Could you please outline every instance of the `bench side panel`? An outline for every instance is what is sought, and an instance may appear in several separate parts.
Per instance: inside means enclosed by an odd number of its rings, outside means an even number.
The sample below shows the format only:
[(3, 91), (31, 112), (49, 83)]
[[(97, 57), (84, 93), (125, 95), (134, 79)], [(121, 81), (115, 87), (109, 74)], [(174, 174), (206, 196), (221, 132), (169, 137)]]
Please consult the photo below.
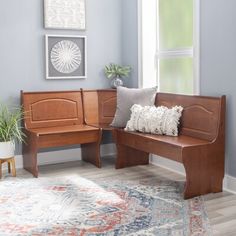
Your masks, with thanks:
[(84, 115), (85, 123), (88, 124), (95, 124), (99, 123), (99, 117), (98, 119), (99, 114), (98, 99), (98, 94), (96, 90), (82, 90), (83, 102)]
[(88, 124), (105, 124), (109, 125), (112, 121), (113, 120), (116, 109), (116, 90), (84, 90), (82, 91), (83, 95), (84, 113), (85, 118), (85, 122)]
[(104, 124), (108, 124), (108, 125), (112, 122), (116, 111), (117, 101), (117, 95), (116, 90), (98, 90), (98, 95), (99, 113), (99, 123)]
[(180, 134), (182, 134), (197, 138), (204, 139), (210, 141), (214, 140), (218, 137), (221, 116), (222, 102), (222, 98), (209, 97), (199, 96), (194, 96), (182, 95), (163, 93), (157, 93), (155, 105), (158, 106), (164, 105), (162, 106), (172, 107), (176, 105), (180, 105), (184, 108), (183, 113), (181, 119), (180, 130)]
[(35, 128), (50, 127), (72, 125), (78, 125), (83, 124), (84, 117), (83, 119), (82, 99), (80, 91), (61, 91), (59, 92), (55, 91), (50, 92), (22, 92), (22, 101), (25, 114), (24, 117), (25, 127), (29, 129)]

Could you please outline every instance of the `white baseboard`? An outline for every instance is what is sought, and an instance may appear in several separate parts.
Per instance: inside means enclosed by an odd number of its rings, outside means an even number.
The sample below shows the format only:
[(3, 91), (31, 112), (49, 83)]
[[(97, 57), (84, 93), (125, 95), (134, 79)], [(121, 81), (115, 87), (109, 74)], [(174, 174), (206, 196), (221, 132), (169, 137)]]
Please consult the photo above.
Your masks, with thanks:
[(223, 185), (224, 190), (234, 194), (236, 194), (236, 178), (229, 175), (225, 175)]
[[(183, 165), (179, 163), (162, 157), (154, 155), (151, 155), (150, 158), (150, 162), (154, 165), (167, 169), (174, 172), (185, 176), (186, 175), (185, 172)], [(223, 183), (223, 187), (224, 191), (227, 191), (231, 193), (236, 194), (236, 178), (229, 175), (225, 175)]]
[[(64, 150), (54, 151), (38, 153), (38, 165), (41, 165), (54, 164), (67, 162), (81, 160), (81, 149), (79, 148), (73, 148), (75, 149), (70, 149)], [(101, 156), (105, 156), (114, 155), (116, 151), (115, 150), (115, 145), (113, 144), (104, 144), (102, 145), (101, 146)], [(17, 155), (15, 156), (16, 168), (23, 168), (23, 160), (22, 155)], [(6, 164), (4, 167), (5, 170), (6, 166)]]
[(186, 175), (185, 172), (185, 170), (182, 164), (179, 163), (162, 157), (155, 155), (150, 155), (150, 163), (152, 163), (152, 164), (169, 170), (184, 176)]

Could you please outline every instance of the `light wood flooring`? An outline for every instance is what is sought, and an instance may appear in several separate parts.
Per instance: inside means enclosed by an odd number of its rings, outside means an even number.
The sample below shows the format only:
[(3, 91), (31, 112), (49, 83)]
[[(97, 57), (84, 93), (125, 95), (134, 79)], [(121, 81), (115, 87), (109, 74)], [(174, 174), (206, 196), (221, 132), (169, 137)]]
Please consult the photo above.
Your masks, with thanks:
[[(165, 169), (155, 166), (151, 164), (146, 166), (140, 166), (115, 170), (114, 167), (115, 160), (114, 157), (107, 157), (102, 159), (103, 167), (99, 169), (90, 164), (81, 161), (75, 162), (70, 162), (61, 164), (42, 166), (39, 167), (39, 176), (46, 177), (55, 176), (78, 175), (92, 180), (93, 179), (105, 178), (108, 179), (116, 179), (118, 175), (120, 179), (139, 179), (152, 176), (157, 177), (161, 179), (168, 179), (178, 181), (184, 180), (184, 177)], [(236, 195), (231, 194), (224, 191), (223, 193), (211, 194), (204, 196), (205, 202), (206, 207), (213, 231), (213, 235), (222, 236), (236, 236)], [(17, 170), (17, 176), (30, 176), (30, 174), (23, 170)]]

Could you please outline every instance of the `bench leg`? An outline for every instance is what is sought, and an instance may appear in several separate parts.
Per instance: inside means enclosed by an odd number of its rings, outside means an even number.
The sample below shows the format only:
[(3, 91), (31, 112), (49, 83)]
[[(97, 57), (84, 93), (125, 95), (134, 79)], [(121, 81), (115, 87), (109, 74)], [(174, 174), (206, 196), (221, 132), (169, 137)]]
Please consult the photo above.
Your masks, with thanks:
[(102, 138), (102, 130), (99, 130), (97, 139), (98, 141), (93, 143), (81, 144), (82, 158), (82, 160), (93, 164), (94, 165), (99, 168), (101, 168), (101, 163), (100, 150), (100, 146)]
[[(16, 171), (15, 162), (15, 158), (13, 157), (10, 161), (10, 167), (11, 171), (9, 173), (11, 172), (13, 177), (16, 177)], [(9, 169), (9, 164), (8, 167)]]
[[(221, 192), (222, 188), (224, 172), (224, 165), (221, 161), (222, 158), (210, 152), (206, 147), (189, 150), (183, 154), (183, 163), (185, 168), (186, 174), (186, 181), (184, 193), (184, 198), (186, 199), (205, 194), (212, 193)], [(216, 164), (219, 167), (216, 170)], [(217, 164), (214, 162), (218, 162)]]
[(11, 167), (10, 162), (6, 163), (8, 164), (8, 173), (11, 173)]
[(117, 169), (134, 166), (141, 165), (145, 165), (149, 164), (149, 153), (132, 148), (124, 145), (116, 144), (117, 151), (116, 168)]
[(82, 160), (93, 164), (94, 165), (99, 168), (101, 168), (100, 148), (100, 143), (91, 143), (87, 144), (81, 144), (82, 156)]
[(23, 147), (23, 165), (24, 169), (25, 169), (31, 173), (32, 173), (33, 176), (37, 178), (38, 177), (38, 173), (37, 156), (37, 150), (38, 152), (37, 145), (37, 137), (33, 137), (30, 135), (29, 135), (27, 140), (26, 141), (26, 145), (24, 142)]

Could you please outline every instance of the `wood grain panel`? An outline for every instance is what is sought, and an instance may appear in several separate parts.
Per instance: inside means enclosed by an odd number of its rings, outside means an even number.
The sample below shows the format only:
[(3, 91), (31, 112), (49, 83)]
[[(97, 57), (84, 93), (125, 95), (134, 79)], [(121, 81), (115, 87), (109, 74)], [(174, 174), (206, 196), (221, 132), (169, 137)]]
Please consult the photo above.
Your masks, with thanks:
[(212, 97), (180, 95), (164, 93), (158, 93), (156, 97), (156, 105), (159, 106), (163, 105), (168, 107), (172, 107), (178, 105), (184, 107), (183, 113), (181, 119), (180, 130), (181, 134), (204, 139), (211, 141), (215, 139), (217, 135), (218, 127), (219, 129), (219, 122), (218, 124), (220, 113), (220, 99)]
[(99, 129), (91, 126), (86, 125), (82, 124), (84, 125), (77, 125), (65, 126), (61, 127), (61, 126), (56, 127), (52, 127), (38, 128), (30, 129), (31, 132), (36, 134), (39, 135), (52, 134), (56, 134), (61, 133), (59, 134), (66, 133), (78, 132), (87, 131), (92, 131), (97, 130)]
[(38, 143), (39, 148), (56, 147), (72, 145), (79, 144), (83, 144), (97, 142), (99, 137), (99, 130), (96, 130), (92, 131), (84, 131), (68, 133), (64, 133), (60, 134), (56, 133), (57, 134), (52, 134), (40, 135), (39, 138), (39, 145)]
[(97, 90), (82, 90), (83, 102), (84, 115), (85, 123), (88, 124), (98, 124), (99, 122), (99, 112), (98, 99), (98, 95)]
[(113, 119), (115, 114), (116, 108), (117, 99), (116, 90), (105, 91), (99, 90), (98, 91), (98, 95), (99, 113), (99, 123), (104, 124), (109, 124), (111, 123)]
[(83, 123), (83, 114), (81, 92), (79, 91), (64, 91), (59, 92), (55, 91), (56, 92), (22, 92), (22, 101), (25, 113), (25, 128), (35, 128), (57, 126), (74, 125), (78, 125)]
[(113, 120), (116, 109), (116, 90), (82, 90), (83, 99), (84, 115), (86, 124), (93, 125), (101, 128), (105, 127), (109, 128), (109, 126), (112, 121)]
[(51, 120), (52, 121), (56, 121), (61, 120), (74, 119), (76, 120), (78, 115), (77, 106), (77, 102), (66, 99), (46, 99), (31, 104), (31, 122), (39, 122), (39, 121), (43, 122)]

